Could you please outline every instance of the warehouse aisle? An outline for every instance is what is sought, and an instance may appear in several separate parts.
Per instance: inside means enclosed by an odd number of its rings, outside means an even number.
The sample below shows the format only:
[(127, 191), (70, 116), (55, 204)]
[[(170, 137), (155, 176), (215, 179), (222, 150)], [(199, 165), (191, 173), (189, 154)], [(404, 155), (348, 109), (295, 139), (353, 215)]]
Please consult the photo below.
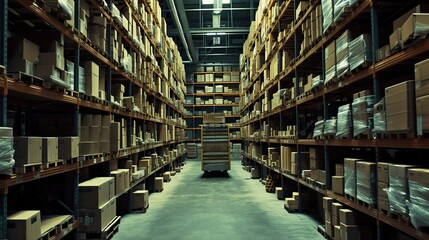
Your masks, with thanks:
[(132, 213), (124, 216), (121, 222), (119, 232), (114, 238), (115, 240), (124, 239), (188, 239), (192, 240), (219, 239), (245, 239), (249, 240), (258, 239), (324, 239), (316, 230), (316, 223), (307, 216), (302, 214), (288, 214), (283, 208), (283, 201), (277, 200), (274, 194), (266, 193), (262, 184), (255, 180), (249, 178), (249, 173), (242, 169), (240, 162), (234, 161), (228, 177), (203, 178), (199, 161), (188, 161), (182, 172), (173, 177), (171, 182), (164, 184), (165, 188), (162, 193), (152, 193), (149, 197), (150, 206), (147, 213), (143, 214)]

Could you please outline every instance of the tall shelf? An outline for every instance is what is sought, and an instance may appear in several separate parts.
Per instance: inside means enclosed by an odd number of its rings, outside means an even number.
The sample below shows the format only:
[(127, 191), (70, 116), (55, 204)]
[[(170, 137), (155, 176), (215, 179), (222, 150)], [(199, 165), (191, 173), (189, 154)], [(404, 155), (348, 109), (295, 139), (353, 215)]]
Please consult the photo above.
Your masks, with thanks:
[[(270, 0), (260, 4), (243, 49), (240, 61), (241, 98), (240, 107), (244, 164), (260, 169), (260, 174), (263, 179), (268, 175), (277, 175), (281, 179), (276, 183), (283, 188), (284, 197), (290, 197), (292, 192), (317, 197), (318, 203), (313, 206), (317, 210), (320, 220), (324, 219), (321, 198), (327, 196), (349, 208), (365, 214), (369, 217), (371, 223), (377, 226), (375, 238), (380, 239), (393, 238), (397, 232), (418, 239), (425, 239), (429, 237), (428, 232), (393, 218), (376, 202), (364, 205), (362, 201), (352, 200), (344, 194), (334, 192), (338, 187), (338, 183), (334, 183), (331, 177), (340, 174), (336, 173), (336, 165), (344, 165), (344, 158), (356, 158), (371, 162), (379, 166), (381, 162), (401, 164), (415, 164), (424, 168), (429, 168), (428, 164), (420, 156), (426, 154), (429, 148), (429, 142), (425, 135), (415, 137), (416, 128), (411, 125), (408, 130), (397, 132), (365, 132), (353, 135), (353, 129), (346, 136), (338, 137), (328, 133), (318, 137), (313, 137), (321, 122), (326, 129), (326, 120), (339, 124), (339, 107), (349, 105), (351, 111), (357, 99), (371, 95), (372, 102), (377, 103), (386, 98), (385, 89), (410, 79), (414, 79), (415, 64), (429, 57), (428, 40), (425, 36), (407, 40), (389, 52), (389, 41), (394, 30), (392, 23), (419, 4), (422, 12), (427, 12), (427, 4), (423, 1), (400, 2), (384, 1), (349, 1), (346, 13), (338, 14), (333, 8), (329, 17), (321, 6), (331, 2), (322, 0), (305, 2), (297, 0), (282, 1)], [(372, 53), (372, 57), (362, 60), (362, 64), (351, 69), (349, 63), (353, 63), (350, 57), (363, 56), (355, 52), (349, 54), (347, 68), (343, 69), (341, 53), (344, 39), (348, 39), (346, 50), (351, 51), (350, 43), (362, 36), (360, 43), (368, 44), (360, 50)], [(298, 152), (293, 168), (284, 166), (287, 151)], [(323, 30), (324, 19), (332, 18), (335, 23)], [(308, 205), (300, 200), (299, 211), (307, 210)], [(378, 197), (386, 194), (381, 190), (377, 190), (378, 182), (375, 188)], [(278, 154), (278, 158), (270, 159), (271, 152)], [(311, 160), (311, 152), (317, 152), (315, 159)], [(374, 175), (375, 182), (379, 177), (376, 169)], [(306, 157), (310, 151), (310, 166)], [(332, 64), (336, 68), (333, 75), (331, 70)], [(331, 1), (335, 5), (345, 1)], [(318, 77), (326, 82), (318, 83)], [(338, 130), (338, 125), (333, 129)]]
[[(123, 0), (91, 1), (67, 0), (60, 6), (52, 2), (21, 0), (7, 0), (0, 4), (1, 17), (0, 21), (1, 33), (0, 45), (2, 50), (0, 54), (1, 126), (14, 128), (14, 136), (33, 136), (54, 137), (75, 136), (80, 138), (80, 144), (90, 146), (86, 149), (80, 146), (80, 155), (54, 164), (25, 169), (24, 173), (15, 173), (10, 176), (2, 175), (0, 182), (0, 238), (7, 238), (7, 216), (19, 210), (40, 209), (42, 214), (68, 214), (74, 217), (72, 222), (55, 237), (59, 239), (70, 233), (76, 236), (79, 228), (79, 183), (95, 177), (111, 176), (111, 171), (124, 168), (130, 159), (133, 165), (138, 165), (142, 158), (156, 154), (160, 158), (144, 176), (136, 180), (115, 195), (118, 214), (124, 214), (130, 211), (129, 200), (134, 187), (145, 183), (148, 189), (156, 176), (181, 165), (186, 151), (184, 147), (185, 137), (185, 69), (176, 45), (166, 34), (166, 27), (158, 1), (137, 1)], [(106, 145), (96, 148), (99, 139), (86, 139), (85, 130), (91, 117), (107, 121), (99, 128), (112, 129), (112, 123), (117, 123), (117, 135), (113, 141), (112, 131), (108, 131)], [(17, 44), (26, 44), (33, 43), (18, 51)], [(26, 62), (25, 68), (18, 65), (17, 60)], [(26, 198), (36, 199), (31, 203), (23, 203)], [(54, 56), (54, 60), (45, 59), (47, 55)], [(37, 62), (28, 58), (36, 55)]]
[(192, 80), (185, 83), (186, 89), (186, 102), (185, 106), (187, 111), (185, 118), (187, 122), (186, 136), (188, 141), (195, 141), (199, 142), (201, 139), (201, 131), (199, 131), (199, 127), (203, 124), (203, 115), (206, 113), (225, 113), (225, 123), (237, 123), (240, 117), (239, 111), (240, 83), (238, 67), (234, 66), (208, 66), (204, 67), (197, 67), (196, 71), (194, 71), (190, 78)]

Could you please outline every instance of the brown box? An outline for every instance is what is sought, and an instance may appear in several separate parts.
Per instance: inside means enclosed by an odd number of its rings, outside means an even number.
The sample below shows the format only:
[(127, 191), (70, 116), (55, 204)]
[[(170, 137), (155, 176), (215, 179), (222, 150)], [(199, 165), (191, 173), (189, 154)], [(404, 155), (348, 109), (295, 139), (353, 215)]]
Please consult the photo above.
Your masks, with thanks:
[(334, 227), (334, 240), (341, 240), (341, 234), (340, 227), (341, 226), (337, 225), (335, 226)]
[[(23, 38), (18, 41), (8, 41), (11, 46), (12, 50), (11, 49), (11, 54), (12, 58), (17, 59), (24, 59), (29, 61), (33, 63), (37, 63), (39, 60), (39, 50), (40, 52), (39, 46), (32, 42), (27, 39)], [(17, 42), (19, 44), (13, 44)]]
[(79, 138), (75, 136), (70, 136), (72, 137), (59, 137), (58, 140), (58, 151), (59, 159), (70, 159), (75, 158), (79, 156)]
[(340, 223), (342, 223), (346, 225), (357, 225), (362, 224), (366, 221), (365, 220), (364, 216), (357, 211), (352, 210), (348, 209), (340, 209), (339, 212), (339, 219)]
[(324, 208), (326, 212), (327, 211), (332, 212), (332, 207), (333, 199), (329, 197), (323, 197), (323, 210)]
[(58, 138), (56, 137), (43, 137), (42, 140), (42, 163), (47, 163), (54, 162), (58, 160)]
[(331, 223), (331, 222), (325, 220), (325, 233), (330, 237), (334, 236), (333, 235), (333, 227)]
[(389, 163), (382, 162), (378, 162), (378, 181), (380, 182), (389, 183)]
[(429, 101), (429, 94), (425, 96), (416, 98), (416, 110), (417, 120), (416, 124), (418, 135), (421, 135), (428, 130), (429, 130), (429, 111), (427, 105), (428, 107)]
[(342, 195), (344, 194), (344, 176), (332, 176), (332, 191), (335, 193)]
[(283, 200), (283, 192), (282, 187), (276, 187), (275, 190), (276, 195), (278, 200)]
[(344, 165), (342, 164), (335, 164), (335, 170), (336, 168), (335, 173), (335, 175), (338, 176), (344, 176)]
[(41, 218), (40, 211), (31, 210), (33, 211), (21, 211), (11, 215), (7, 217), (7, 229), (8, 239), (19, 239), (34, 240), (38, 240), (41, 236)]
[[(429, 29), (429, 27), (426, 26), (429, 25), (429, 13), (413, 13), (407, 20), (402, 27), (402, 31), (401, 36), (402, 36), (402, 40), (405, 41), (411, 37), (412, 38), (416, 37), (419, 35), (417, 34), (427, 33)], [(416, 34), (417, 27), (419, 32), (417, 33)]]
[[(96, 152), (95, 149), (95, 142), (93, 141), (81, 141), (79, 144), (79, 152), (81, 155), (85, 155), (94, 154)], [(97, 151), (98, 153), (98, 150)]]
[(120, 136), (121, 131), (120, 122), (111, 122), (110, 125), (110, 140), (113, 141), (119, 141), (121, 139)]
[(415, 131), (415, 88), (414, 81), (410, 80), (392, 86), (385, 89), (385, 98), (387, 129), (387, 131), (405, 131), (410, 132)]
[(356, 183), (357, 199), (369, 204), (375, 204), (376, 202), (376, 173), (377, 170), (376, 163), (363, 161), (356, 162)]
[(122, 171), (124, 176), (124, 190), (128, 189), (130, 186), (130, 178), (131, 178), (130, 174), (130, 170), (128, 169), (119, 169), (116, 171)]
[(132, 193), (132, 209), (146, 209), (149, 205), (149, 195), (148, 190), (137, 190)]
[(354, 225), (347, 225), (343, 223), (340, 223), (340, 227), (341, 237), (342, 240), (354, 240), (369, 239), (373, 239), (373, 230), (370, 226)]
[(353, 94), (353, 100), (357, 99), (358, 98), (371, 95), (371, 91), (369, 90), (363, 90), (359, 92)]
[(332, 216), (335, 217), (339, 218), (340, 217), (339, 213), (340, 209), (343, 209), (343, 205), (339, 203), (335, 202), (333, 202), (332, 205)]
[(322, 148), (309, 148), (310, 167), (310, 169), (324, 169), (324, 149)]
[(163, 177), (156, 177), (155, 180), (154, 187), (154, 191), (162, 191), (164, 187), (163, 186)]
[(14, 155), (15, 165), (18, 166), (27, 164), (38, 163), (42, 163), (42, 138), (40, 137), (14, 137), (14, 146), (13, 146), (15, 151)]
[(325, 215), (324, 213), (325, 218), (325, 222), (326, 221), (332, 222), (332, 212), (324, 210), (326, 211), (324, 211)]
[(105, 177), (101, 178), (94, 178), (79, 184), (79, 208), (87, 208), (89, 209), (94, 208), (98, 208), (108, 202), (111, 198), (111, 189), (113, 178), (109, 177)]
[(389, 45), (391, 50), (397, 48), (395, 47), (400, 47), (402, 44), (402, 37), (401, 32), (402, 34), (402, 28), (398, 28), (393, 31), (394, 32), (390, 35), (389, 40)]
[[(100, 232), (108, 225), (112, 218), (111, 213), (112, 215), (112, 210), (111, 208), (112, 206), (109, 201), (99, 208), (93, 209), (79, 209), (79, 216), (80, 220), (79, 231), (86, 232)], [(117, 201), (114, 199), (112, 199), (112, 201)], [(115, 207), (116, 209), (116, 204)]]
[(125, 172), (121, 170), (111, 171), (111, 176), (115, 178), (115, 195), (117, 195), (121, 193), (125, 190), (125, 185), (124, 187), (125, 181)]
[(163, 179), (165, 182), (169, 182), (171, 179), (171, 173), (170, 172), (167, 172), (163, 173)]
[(356, 163), (362, 159), (346, 158), (344, 160), (344, 173), (345, 181), (344, 190), (345, 194), (349, 195), (353, 197), (356, 197)]
[(388, 196), (385, 190), (383, 190), (388, 188), (388, 183), (380, 182), (378, 182), (377, 185), (378, 191), (378, 208), (380, 209), (387, 210), (385, 211), (389, 210)]

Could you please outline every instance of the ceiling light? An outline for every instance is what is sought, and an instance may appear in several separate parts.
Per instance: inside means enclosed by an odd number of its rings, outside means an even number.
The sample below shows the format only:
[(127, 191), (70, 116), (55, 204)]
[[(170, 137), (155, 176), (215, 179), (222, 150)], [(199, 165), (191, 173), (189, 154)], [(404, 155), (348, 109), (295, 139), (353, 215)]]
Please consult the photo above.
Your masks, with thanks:
[[(214, 4), (214, 0), (202, 0), (202, 4), (205, 5), (211, 5), (209, 4), (213, 5)], [(231, 2), (231, 0), (222, 0), (222, 3), (225, 4), (230, 4)]]

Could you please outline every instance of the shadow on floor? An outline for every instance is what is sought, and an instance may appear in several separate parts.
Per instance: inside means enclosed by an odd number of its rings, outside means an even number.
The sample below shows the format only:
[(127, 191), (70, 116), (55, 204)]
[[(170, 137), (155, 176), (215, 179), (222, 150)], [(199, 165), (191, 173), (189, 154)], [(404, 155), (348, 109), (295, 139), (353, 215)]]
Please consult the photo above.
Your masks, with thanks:
[(230, 178), (230, 176), (228, 172), (218, 171), (214, 171), (210, 172), (206, 172), (201, 175), (201, 178)]

